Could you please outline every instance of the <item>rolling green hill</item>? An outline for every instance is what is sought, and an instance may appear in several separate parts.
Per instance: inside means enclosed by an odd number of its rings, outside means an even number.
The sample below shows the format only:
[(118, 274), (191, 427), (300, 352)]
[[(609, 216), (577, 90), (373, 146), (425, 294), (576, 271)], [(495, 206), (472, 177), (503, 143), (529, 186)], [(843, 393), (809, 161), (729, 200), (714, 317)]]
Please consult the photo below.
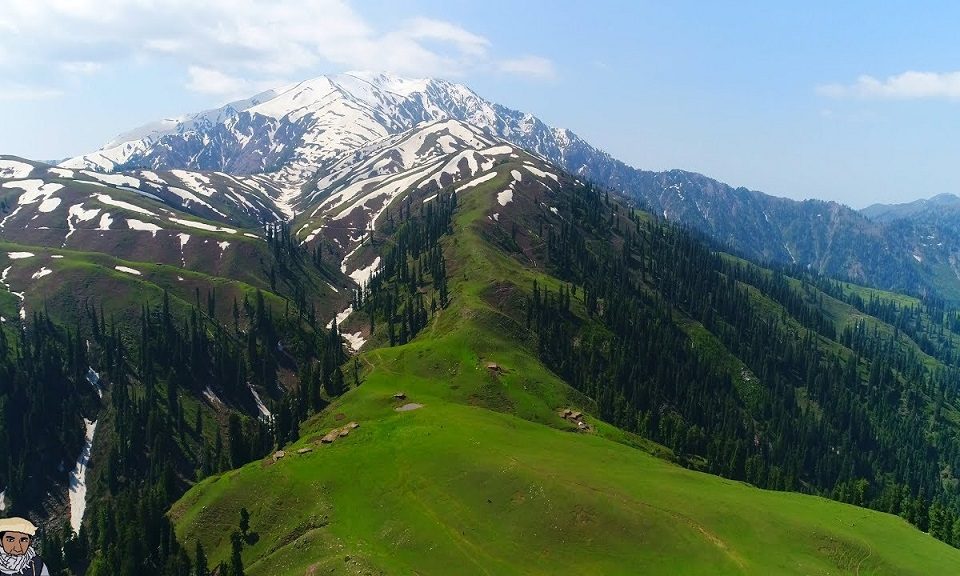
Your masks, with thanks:
[[(900, 518), (808, 496), (765, 491), (681, 468), (599, 436), (561, 431), (504, 414), (452, 402), (437, 394), (441, 384), (383, 371), (379, 378), (371, 377), (334, 409), (361, 422), (361, 427), (329, 447), (314, 444), (315, 437), (344, 422), (325, 417), (306, 427), (304, 441), (287, 448), (288, 456), (277, 462), (258, 462), (197, 485), (171, 511), (184, 541), (201, 540), (213, 560), (227, 560), (240, 506), (249, 509), (255, 542), (243, 551), (248, 574), (362, 573), (477, 574), (551, 574), (569, 570), (591, 574), (947, 574), (960, 568), (960, 553), (915, 530)], [(395, 413), (391, 394), (398, 384), (411, 391), (409, 398), (425, 405), (414, 412)], [(301, 445), (315, 451), (298, 456)]]
[[(629, 431), (652, 432), (638, 420), (651, 415), (639, 399), (617, 394), (614, 379), (604, 384), (580, 369), (608, 350), (623, 347), (616, 321), (647, 310), (656, 316), (640, 329), (671, 336), (694, 351), (689, 361), (729, 388), (716, 393), (731, 417), (740, 420), (726, 439), (749, 445), (773, 435), (771, 412), (785, 396), (772, 370), (757, 369), (749, 347), (737, 348), (731, 334), (744, 338), (750, 325), (770, 324), (772, 337), (807, 341), (811, 356), (824, 364), (857, 356), (831, 332), (858, 314), (839, 287), (835, 298), (809, 284), (741, 263), (739, 276), (718, 261), (700, 262), (696, 268), (728, 277), (729, 293), (706, 284), (697, 288), (750, 309), (745, 317), (717, 313), (713, 322), (698, 313), (681, 259), (696, 260), (708, 252), (689, 239), (571, 182), (561, 192), (516, 186), (509, 202), (499, 200), (512, 164), (506, 163), (489, 183), (458, 195), (442, 246), (450, 302), (405, 338), (407, 310), (443, 291), (420, 271), (430, 251), (407, 248), (438, 216), (427, 215), (424, 226), (399, 227), (379, 247), (387, 262), (346, 327), (375, 324), (371, 347), (343, 369), (354, 388), (303, 424), (281, 459), (274, 455), (196, 484), (170, 511), (179, 539), (191, 551), (200, 541), (212, 564), (231, 561), (231, 540), (242, 506), (250, 512), (250, 529), (241, 553), (247, 574), (553, 574), (571, 571), (592, 574), (927, 574), (960, 570), (960, 554), (895, 516), (796, 493), (768, 491), (680, 467), (671, 460), (722, 472), (725, 457), (697, 439), (664, 447)], [(659, 420), (677, 429), (652, 433), (665, 441), (696, 429), (721, 436), (711, 417), (679, 404), (660, 404)], [(789, 411), (799, 422), (815, 422), (833, 439), (836, 415), (803, 387), (790, 385), (790, 398), (807, 398)], [(639, 297), (622, 302), (588, 279), (586, 273), (628, 281)], [(646, 246), (649, 257), (608, 275), (609, 255), (619, 258), (632, 246)], [(792, 471), (794, 488), (827, 492), (801, 463)], [(667, 375), (683, 376), (685, 363), (666, 359), (681, 349), (657, 349)], [(597, 257), (585, 268), (562, 250), (579, 246)], [(584, 432), (559, 413), (566, 408), (587, 413)], [(536, 319), (537, 309), (566, 306), (558, 321)], [(328, 445), (321, 438), (351, 422), (360, 426)], [(907, 354), (920, 354), (916, 344), (898, 334), (893, 343)], [(776, 447), (752, 452), (759, 462), (776, 465)], [(551, 341), (567, 346), (567, 355), (556, 356)], [(888, 386), (906, 386), (899, 375)]]

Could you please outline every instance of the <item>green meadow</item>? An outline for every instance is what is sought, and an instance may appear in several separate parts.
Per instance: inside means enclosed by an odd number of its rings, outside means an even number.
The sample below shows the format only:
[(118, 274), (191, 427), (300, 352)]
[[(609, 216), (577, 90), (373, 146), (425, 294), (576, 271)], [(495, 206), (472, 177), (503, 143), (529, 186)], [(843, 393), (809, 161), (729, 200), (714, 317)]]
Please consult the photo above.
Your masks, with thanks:
[[(510, 390), (521, 379), (492, 374), (449, 340), (435, 343), (450, 377), (431, 379), (391, 370), (424, 349), (422, 343), (372, 354), (374, 367), (361, 385), (304, 428), (304, 436), (275, 462), (270, 458), (198, 484), (173, 508), (172, 515), (189, 549), (198, 538), (214, 560), (226, 560), (242, 506), (251, 512), (251, 536), (243, 552), (248, 574), (552, 574), (570, 571), (591, 574), (947, 574), (960, 572), (960, 552), (916, 530), (897, 517), (805, 495), (760, 490), (747, 485), (684, 469), (603, 434), (570, 432), (558, 415), (547, 425), (526, 420), (504, 410), (515, 406), (531, 414), (550, 412), (522, 391)], [(328, 430), (356, 420), (361, 426), (328, 446), (317, 441)], [(422, 404), (422, 408), (398, 413), (395, 408), (406, 403)], [(407, 395), (402, 401), (392, 398), (398, 390)]]

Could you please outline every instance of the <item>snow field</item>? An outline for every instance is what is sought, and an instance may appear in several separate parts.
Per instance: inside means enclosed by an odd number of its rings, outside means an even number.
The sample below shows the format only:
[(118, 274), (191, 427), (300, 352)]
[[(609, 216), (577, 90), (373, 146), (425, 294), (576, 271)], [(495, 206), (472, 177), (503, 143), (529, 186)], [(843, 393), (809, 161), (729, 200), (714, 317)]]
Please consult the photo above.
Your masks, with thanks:
[(14, 178), (16, 179), (28, 177), (33, 170), (33, 166), (25, 163), (13, 160), (6, 160), (0, 159), (0, 178)]
[(176, 223), (186, 226), (199, 229), (217, 232), (215, 231), (225, 232), (231, 234), (236, 234), (238, 230), (228, 228), (210, 225), (195, 221), (170, 217), (169, 220)]
[(157, 231), (163, 230), (160, 226), (156, 224), (128, 218), (126, 221), (128, 228), (132, 230), (151, 232), (152, 236), (156, 237)]
[(85, 427), (85, 444), (69, 477), (70, 522), (74, 532), (78, 534), (86, 506), (86, 473), (91, 454), (93, 440), (98, 422), (84, 419)]
[(457, 188), (456, 192), (460, 192), (496, 178), (498, 174), (497, 172), (490, 172), (471, 181)]
[(141, 276), (141, 272), (135, 269), (124, 266), (118, 265), (113, 268), (118, 271), (134, 275)]

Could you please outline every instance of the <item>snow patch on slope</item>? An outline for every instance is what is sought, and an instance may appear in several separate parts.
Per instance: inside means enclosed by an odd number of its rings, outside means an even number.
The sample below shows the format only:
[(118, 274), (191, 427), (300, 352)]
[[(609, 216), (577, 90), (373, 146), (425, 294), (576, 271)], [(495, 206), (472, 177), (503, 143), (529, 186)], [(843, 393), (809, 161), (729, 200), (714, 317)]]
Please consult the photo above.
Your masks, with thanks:
[(47, 170), (48, 173), (58, 177), (71, 179), (75, 177), (75, 172), (72, 170), (57, 168), (54, 167)]
[(152, 236), (156, 237), (156, 232), (164, 229), (156, 224), (128, 218), (126, 222), (129, 229), (140, 231), (147, 231), (151, 232)]
[(263, 402), (261, 398), (253, 386), (249, 382), (247, 385), (253, 397), (259, 412), (262, 420), (268, 421), (272, 418), (272, 414)]
[(18, 204), (21, 205), (33, 204), (39, 201), (48, 199), (52, 194), (63, 188), (63, 185), (56, 183), (45, 183), (43, 180), (35, 179), (24, 180), (5, 182), (1, 187), (12, 189), (19, 188), (25, 192), (18, 197)]
[(93, 440), (98, 422), (84, 419), (85, 425), (85, 443), (74, 468), (70, 473), (69, 484), (70, 516), (71, 526), (75, 534), (79, 532), (86, 506), (86, 474), (91, 454)]
[(53, 211), (59, 206), (61, 202), (61, 198), (55, 197), (51, 197), (43, 200), (37, 210), (44, 213), (48, 213)]
[(86, 374), (86, 379), (93, 388), (98, 395), (98, 397), (102, 398), (103, 391), (100, 385), (100, 378), (98, 373), (94, 371), (92, 367), (88, 367), (88, 370)]
[(10, 284), (8, 283), (7, 278), (12, 266), (9, 266), (0, 273), (0, 285), (2, 285), (12, 294), (17, 297), (20, 301), (19, 305), (20, 309), (19, 314), (21, 321), (26, 321), (25, 297), (23, 292), (14, 292)]
[(17, 161), (0, 159), (0, 178), (16, 178), (16, 179), (28, 177), (33, 170), (33, 166), (29, 164)]
[(210, 231), (215, 231), (225, 232), (231, 234), (236, 234), (238, 230), (223, 227), (215, 226), (195, 221), (170, 217), (169, 220), (176, 223), (189, 227)]
[(141, 181), (135, 178), (119, 174), (105, 174), (94, 172), (87, 170), (82, 170), (81, 173), (82, 174), (100, 182), (114, 186), (128, 186), (134, 188), (139, 188), (141, 185)]
[(378, 255), (373, 262), (368, 266), (351, 272), (348, 276), (355, 281), (358, 285), (362, 286), (366, 284), (376, 271), (380, 264), (380, 258)]
[(499, 174), (496, 172), (490, 172), (471, 181), (457, 188), (456, 191), (458, 193), (462, 191), (476, 186), (485, 182), (487, 182), (495, 178)]
[(361, 347), (365, 344), (366, 340), (362, 336), (362, 332), (357, 332), (352, 334), (348, 333), (341, 333), (342, 338), (346, 340), (351, 349), (355, 352), (359, 351)]
[(550, 178), (559, 183), (559, 179), (557, 175), (552, 173), (541, 170), (531, 165), (525, 163), (524, 168), (531, 173), (541, 178)]
[(39, 279), (52, 273), (53, 272), (50, 268), (43, 267), (36, 272), (32, 274), (31, 278), (35, 280)]
[(149, 210), (133, 204), (123, 201), (117, 200), (106, 194), (97, 194), (92, 197), (101, 203), (139, 213), (153, 216), (157, 216), (157, 214)]
[(109, 213), (105, 212), (101, 217), (99, 224), (97, 229), (101, 231), (109, 230), (113, 220)]
[(82, 203), (70, 207), (68, 211), (68, 217), (75, 218), (78, 222), (82, 222), (91, 220), (99, 214), (101, 210), (100, 208), (84, 209)]

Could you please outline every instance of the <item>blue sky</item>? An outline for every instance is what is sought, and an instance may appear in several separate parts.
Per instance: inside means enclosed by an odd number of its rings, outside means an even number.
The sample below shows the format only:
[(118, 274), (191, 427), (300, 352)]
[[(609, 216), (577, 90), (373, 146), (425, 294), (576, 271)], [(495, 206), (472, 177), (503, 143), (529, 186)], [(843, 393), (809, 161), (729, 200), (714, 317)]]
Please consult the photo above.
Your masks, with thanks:
[(569, 128), (629, 164), (646, 169), (684, 168), (778, 196), (835, 199), (859, 208), (874, 202), (906, 201), (945, 192), (960, 193), (960, 143), (955, 135), (960, 99), (960, 43), (955, 40), (960, 7), (951, 3), (834, 3), (592, 1), (588, 3), (403, 0), (353, 3), (335, 0), (0, 0), (0, 152), (40, 159), (56, 159), (94, 150), (120, 132), (153, 120), (208, 108), (287, 82), (355, 69), (384, 70), (410, 76), (438, 76), (465, 83), (488, 99), (535, 114), (548, 123)]

